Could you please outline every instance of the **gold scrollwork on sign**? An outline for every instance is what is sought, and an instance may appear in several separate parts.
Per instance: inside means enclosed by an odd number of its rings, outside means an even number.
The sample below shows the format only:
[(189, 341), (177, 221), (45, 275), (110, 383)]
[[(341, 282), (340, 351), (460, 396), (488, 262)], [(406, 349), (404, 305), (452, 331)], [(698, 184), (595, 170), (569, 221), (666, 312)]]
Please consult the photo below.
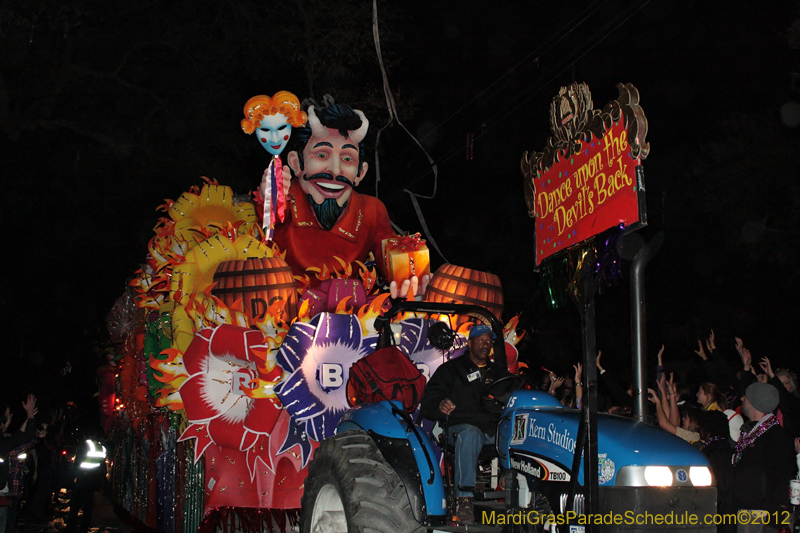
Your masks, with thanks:
[(586, 83), (575, 82), (566, 87), (562, 87), (550, 105), (550, 122), (552, 134), (542, 152), (525, 152), (522, 157), (521, 168), (524, 178), (525, 198), (530, 217), (536, 218), (535, 186), (534, 180), (561, 159), (571, 157), (580, 150), (582, 142), (590, 142), (593, 138), (602, 139), (615, 122), (624, 119), (631, 156), (643, 160), (649, 155), (650, 145), (645, 139), (648, 127), (647, 120), (642, 109), (639, 105), (639, 92), (632, 84), (617, 84), (619, 95), (617, 99), (606, 104), (602, 111), (594, 109), (590, 91)]

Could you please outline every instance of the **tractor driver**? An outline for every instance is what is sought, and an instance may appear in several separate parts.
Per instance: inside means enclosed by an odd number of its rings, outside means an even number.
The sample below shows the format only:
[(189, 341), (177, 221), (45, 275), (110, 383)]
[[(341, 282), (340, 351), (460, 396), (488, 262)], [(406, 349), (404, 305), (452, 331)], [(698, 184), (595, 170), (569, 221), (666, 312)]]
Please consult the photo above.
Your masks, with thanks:
[(468, 354), (448, 361), (438, 368), (427, 384), (421, 400), (421, 411), (424, 417), (434, 420), (445, 420), (449, 421), (448, 443), (455, 446), (455, 482), (457, 502), (456, 519), (462, 523), (474, 523), (473, 496), (471, 489), (475, 486), (478, 457), (483, 445), (494, 443), (494, 436), (498, 417), (481, 406), (481, 393), (486, 385), (510, 373), (489, 359), (496, 334), (487, 325), (476, 325), (471, 329), (468, 339)]

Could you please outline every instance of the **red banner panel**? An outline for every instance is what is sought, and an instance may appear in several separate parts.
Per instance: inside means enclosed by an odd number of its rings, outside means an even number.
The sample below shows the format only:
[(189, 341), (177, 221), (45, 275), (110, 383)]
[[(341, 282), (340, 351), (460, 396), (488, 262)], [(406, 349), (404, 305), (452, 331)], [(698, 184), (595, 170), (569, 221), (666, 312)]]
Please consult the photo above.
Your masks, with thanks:
[(536, 265), (546, 258), (564, 249), (586, 240), (603, 231), (620, 224), (628, 226), (639, 221), (636, 167), (641, 164), (640, 159), (632, 157), (628, 143), (626, 130), (618, 121), (606, 134), (603, 139), (582, 142), (580, 151), (574, 155), (558, 162), (534, 180), (536, 209)]
[(535, 234), (536, 265), (558, 252), (579, 244), (610, 228), (621, 225), (627, 228), (646, 225), (646, 218), (641, 163), (649, 153), (649, 143), (645, 142), (647, 121), (639, 104), (639, 93), (631, 84), (618, 84), (619, 98), (607, 104), (602, 111), (594, 109), (587, 84), (577, 82), (561, 89), (551, 103), (550, 116), (552, 136), (548, 139), (542, 152), (526, 152), (521, 161), (526, 202), (530, 216), (536, 219)]

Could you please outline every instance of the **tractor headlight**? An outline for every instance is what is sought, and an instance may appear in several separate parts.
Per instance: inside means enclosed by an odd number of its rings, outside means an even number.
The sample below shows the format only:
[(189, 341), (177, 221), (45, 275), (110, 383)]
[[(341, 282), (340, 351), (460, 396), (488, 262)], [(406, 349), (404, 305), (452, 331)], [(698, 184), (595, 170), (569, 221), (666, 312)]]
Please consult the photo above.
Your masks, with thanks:
[(689, 476), (694, 487), (695, 486), (710, 486), (712, 483), (712, 478), (711, 473), (708, 467), (702, 466), (692, 466), (689, 470)]
[(689, 487), (711, 487), (715, 484), (709, 466), (695, 466), (685, 465), (664, 466), (627, 465), (620, 468), (616, 475), (615, 486), (622, 487), (670, 487), (674, 488)]
[(671, 486), (673, 482), (673, 474), (670, 468), (665, 466), (646, 466), (644, 473), (645, 480), (649, 486), (660, 486), (662, 487)]

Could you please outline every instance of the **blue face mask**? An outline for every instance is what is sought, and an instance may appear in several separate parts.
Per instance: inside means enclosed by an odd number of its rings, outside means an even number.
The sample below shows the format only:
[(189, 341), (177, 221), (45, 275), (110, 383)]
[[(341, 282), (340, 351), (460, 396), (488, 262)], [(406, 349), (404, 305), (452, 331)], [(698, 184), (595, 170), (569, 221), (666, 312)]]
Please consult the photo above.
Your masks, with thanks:
[(288, 124), (286, 116), (282, 114), (277, 114), (264, 117), (259, 126), (255, 131), (255, 133), (261, 145), (272, 155), (279, 155), (285, 147), (291, 135), (292, 126)]

